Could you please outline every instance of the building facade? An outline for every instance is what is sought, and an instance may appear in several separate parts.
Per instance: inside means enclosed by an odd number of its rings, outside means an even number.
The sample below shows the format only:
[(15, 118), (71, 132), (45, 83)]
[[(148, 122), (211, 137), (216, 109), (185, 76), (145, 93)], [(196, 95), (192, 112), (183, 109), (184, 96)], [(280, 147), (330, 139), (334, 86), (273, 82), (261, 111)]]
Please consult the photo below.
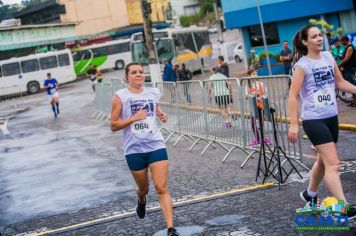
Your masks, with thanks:
[[(341, 26), (346, 33), (352, 34), (356, 32), (355, 0), (337, 0), (339, 1), (330, 0), (259, 0), (260, 8), (269, 52), (273, 54), (279, 54), (282, 48), (283, 41), (287, 41), (292, 49), (292, 41), (295, 34), (302, 26), (308, 24), (310, 19), (323, 20), (334, 26), (334, 30)], [(229, 29), (240, 29), (242, 33), (243, 42), (245, 50), (245, 59), (251, 48), (255, 50), (257, 54), (264, 52), (264, 49), (256, 1), (234, 0), (221, 0), (226, 26)]]

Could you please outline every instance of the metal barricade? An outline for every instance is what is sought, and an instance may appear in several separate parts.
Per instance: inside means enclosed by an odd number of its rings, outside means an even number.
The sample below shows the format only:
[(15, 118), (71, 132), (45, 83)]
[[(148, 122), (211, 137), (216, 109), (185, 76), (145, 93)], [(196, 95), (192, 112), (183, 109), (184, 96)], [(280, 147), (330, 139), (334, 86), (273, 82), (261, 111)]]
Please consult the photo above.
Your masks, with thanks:
[(6, 106), (17, 107), (23, 103), (24, 103), (23, 94), (23, 93), (20, 87), (13, 86), (15, 87), (10, 87), (0, 88), (0, 100), (1, 104)]
[(166, 136), (165, 140), (166, 142), (177, 133), (179, 133), (180, 129), (178, 119), (179, 114), (177, 102), (176, 104), (176, 83), (174, 82), (157, 82), (156, 85), (158, 89), (159, 89), (161, 93), (160, 106), (163, 112), (167, 113), (169, 116), (168, 122), (164, 123), (159, 122), (159, 126), (161, 130)]
[[(256, 95), (257, 101), (264, 109), (260, 111), (263, 118), (264, 141), (274, 146), (274, 136), (271, 118), (271, 108), (274, 113), (276, 124), (275, 126), (277, 134), (277, 139), (279, 146), (283, 149), (287, 156), (297, 162), (301, 166), (308, 170), (310, 169), (303, 164), (302, 148), (300, 138), (296, 144), (293, 144), (288, 141), (288, 135), (289, 121), (287, 107), (287, 103), (289, 86), (288, 83), (291, 76), (267, 76), (265, 77), (249, 77), (241, 79), (240, 94), (242, 100), (244, 100), (243, 105), (243, 111), (245, 119), (246, 133), (244, 134), (246, 138), (247, 144), (246, 148), (256, 151), (259, 143), (262, 142), (259, 132), (260, 126), (258, 130), (257, 128), (259, 125), (258, 118), (251, 117), (251, 113), (253, 108), (247, 99), (248, 95), (252, 93)], [(241, 166), (242, 167), (245, 165), (250, 156), (249, 156)], [(286, 161), (285, 159), (282, 164)]]
[(212, 143), (216, 143), (223, 147), (228, 152), (222, 160), (225, 161), (232, 151), (237, 148), (243, 151), (248, 155), (251, 155), (246, 149), (246, 142), (244, 134), (245, 130), (243, 116), (241, 113), (241, 108), (243, 101), (241, 100), (240, 91), (240, 83), (238, 79), (228, 79), (224, 80), (216, 79), (204, 81), (205, 111), (207, 136), (206, 137), (209, 141), (209, 145), (205, 147), (202, 153), (202, 156)]

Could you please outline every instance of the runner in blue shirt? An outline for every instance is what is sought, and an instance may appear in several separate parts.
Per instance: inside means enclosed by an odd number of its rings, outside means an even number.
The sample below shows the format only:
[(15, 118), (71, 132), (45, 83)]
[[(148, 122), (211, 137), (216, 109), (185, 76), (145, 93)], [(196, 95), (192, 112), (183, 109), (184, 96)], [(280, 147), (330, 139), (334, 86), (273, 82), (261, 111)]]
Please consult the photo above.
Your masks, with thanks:
[(52, 107), (53, 113), (54, 113), (54, 117), (57, 118), (57, 116), (60, 112), (59, 111), (59, 100), (58, 85), (58, 81), (54, 78), (52, 78), (51, 73), (47, 73), (47, 78), (44, 82), (44, 87), (46, 88), (47, 96), (48, 100), (49, 100)]

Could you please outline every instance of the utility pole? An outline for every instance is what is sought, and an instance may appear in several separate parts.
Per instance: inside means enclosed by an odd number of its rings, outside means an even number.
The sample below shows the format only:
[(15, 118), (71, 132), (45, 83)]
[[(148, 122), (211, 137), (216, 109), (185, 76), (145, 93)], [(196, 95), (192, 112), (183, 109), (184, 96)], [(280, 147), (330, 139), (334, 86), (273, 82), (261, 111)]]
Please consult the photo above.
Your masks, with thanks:
[(220, 53), (221, 54), (223, 55), (226, 61), (228, 61), (228, 57), (225, 55), (227, 55), (226, 50), (224, 44), (223, 30), (222, 28), (221, 21), (219, 16), (218, 7), (218, 0), (214, 0), (213, 4), (214, 8), (215, 17), (217, 28), (218, 34), (218, 38)]
[(140, 0), (141, 4), (142, 13), (143, 19), (144, 37), (148, 53), (149, 67), (150, 72), (151, 82), (157, 82), (162, 81), (160, 69), (157, 58), (155, 57), (158, 56), (155, 52), (154, 39), (152, 31), (151, 12), (152, 12), (151, 7), (151, 3), (148, 3), (147, 0)]
[(259, 0), (256, 0), (256, 2), (258, 13), (260, 24), (262, 36), (263, 42), (264, 47), (266, 55), (267, 64), (269, 75), (272, 75), (272, 73), (270, 61), (268, 50), (266, 39), (265, 33), (264, 29), (262, 16), (260, 8)]

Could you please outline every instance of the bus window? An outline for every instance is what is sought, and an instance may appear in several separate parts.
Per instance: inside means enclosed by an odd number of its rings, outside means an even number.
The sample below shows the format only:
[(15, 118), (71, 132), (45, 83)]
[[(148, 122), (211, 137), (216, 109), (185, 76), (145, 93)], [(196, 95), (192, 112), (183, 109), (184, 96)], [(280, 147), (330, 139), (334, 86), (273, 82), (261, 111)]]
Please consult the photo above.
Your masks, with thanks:
[(192, 33), (194, 34), (194, 36), (197, 46), (198, 50), (200, 50), (204, 45), (208, 45), (210, 43), (209, 40), (209, 36), (208, 32), (202, 31), (200, 32), (196, 32)]
[(42, 70), (47, 69), (55, 68), (58, 67), (57, 57), (55, 56), (52, 56), (48, 57), (40, 58), (40, 62), (41, 68)]
[(181, 52), (187, 50), (189, 50), (193, 52), (196, 52), (193, 39), (192, 36), (193, 35), (189, 32), (190, 33), (179, 33), (174, 35), (175, 41), (176, 51)]
[(22, 61), (21, 64), (22, 72), (25, 73), (36, 71), (40, 70), (39, 69), (39, 63), (37, 59), (34, 59), (30, 60)]
[(148, 59), (148, 54), (146, 44), (142, 42), (132, 43), (132, 60), (135, 61), (136, 61), (142, 64), (148, 64), (149, 60)]
[(18, 62), (14, 62), (16, 63), (3, 64), (2, 67), (4, 76), (9, 76), (14, 75), (21, 74), (20, 66)]
[(0, 65), (0, 77), (2, 77), (2, 69)]
[(129, 42), (125, 43), (119, 44), (107, 46), (107, 51), (108, 55), (122, 53), (129, 52), (130, 50), (130, 46)]
[(173, 45), (172, 40), (164, 39), (162, 40), (158, 40), (155, 42), (156, 44), (158, 56), (159, 58), (159, 62), (162, 62), (163, 59), (172, 60), (174, 56)]
[(58, 58), (59, 66), (63, 67), (61, 66), (66, 66), (70, 65), (70, 62), (68, 54), (60, 54), (62, 55), (58, 55)]
[(91, 49), (92, 53), (93, 53), (93, 57), (107, 56), (108, 54), (106, 47), (98, 47), (100, 48), (95, 48)]

